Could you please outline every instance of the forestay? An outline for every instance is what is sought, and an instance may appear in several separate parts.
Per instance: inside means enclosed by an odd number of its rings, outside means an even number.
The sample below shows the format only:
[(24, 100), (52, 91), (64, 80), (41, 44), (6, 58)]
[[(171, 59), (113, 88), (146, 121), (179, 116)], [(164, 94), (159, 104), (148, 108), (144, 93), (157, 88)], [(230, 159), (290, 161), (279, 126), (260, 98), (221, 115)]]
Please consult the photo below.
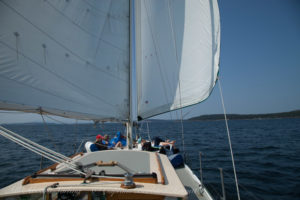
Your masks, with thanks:
[(210, 95), (211, 91), (215, 84), (219, 67), (220, 35), (220, 21), (217, 0), (190, 0), (184, 1), (177, 0), (173, 1), (165, 0), (152, 0), (150, 1), (136, 1), (136, 57), (137, 73), (138, 103), (138, 114), (139, 118), (146, 118), (183, 107), (198, 103), (204, 100)]
[(2, 0), (0, 6), (0, 109), (33, 112), (47, 112), (53, 114), (72, 118), (102, 120), (128, 120), (129, 106), (129, 0), (112, 1), (108, 0), (94, 1), (66, 1), (54, 0), (50, 1), (38, 0), (18, 0), (14, 1), (8, 0)]

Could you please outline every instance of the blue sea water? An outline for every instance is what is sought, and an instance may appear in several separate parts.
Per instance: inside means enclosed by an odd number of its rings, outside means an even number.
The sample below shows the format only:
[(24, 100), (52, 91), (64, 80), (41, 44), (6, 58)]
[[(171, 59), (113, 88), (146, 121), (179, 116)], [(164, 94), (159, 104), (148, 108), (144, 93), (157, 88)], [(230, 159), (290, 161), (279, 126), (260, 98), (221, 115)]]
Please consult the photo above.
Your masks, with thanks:
[[(265, 119), (263, 120), (230, 120), (229, 125), (239, 185), (241, 199), (249, 199), (296, 200), (300, 199), (300, 119)], [(237, 199), (229, 147), (224, 121), (184, 121), (184, 137), (185, 151), (188, 164), (199, 177), (199, 152), (202, 152), (203, 179), (206, 186), (215, 198), (219, 199), (222, 193), (219, 172), (219, 168), (223, 168), (227, 200), (233, 200)], [(83, 141), (94, 140), (97, 134), (108, 134), (112, 136), (118, 131), (124, 131), (125, 127), (121, 124), (105, 123), (95, 127), (91, 124), (58, 125), (54, 124), (25, 124), (5, 125), (5, 127), (22, 135), (40, 144), (66, 155), (73, 155)], [(41, 157), (0, 136), (0, 188), (19, 180), (39, 170), (41, 166)], [(176, 140), (176, 146), (182, 149), (181, 123), (174, 121), (150, 121), (149, 126), (150, 137), (159, 136), (165, 139)], [(144, 122), (141, 134), (144, 138), (148, 138), (146, 126)], [(43, 159), (42, 167), (46, 167), (52, 163)]]

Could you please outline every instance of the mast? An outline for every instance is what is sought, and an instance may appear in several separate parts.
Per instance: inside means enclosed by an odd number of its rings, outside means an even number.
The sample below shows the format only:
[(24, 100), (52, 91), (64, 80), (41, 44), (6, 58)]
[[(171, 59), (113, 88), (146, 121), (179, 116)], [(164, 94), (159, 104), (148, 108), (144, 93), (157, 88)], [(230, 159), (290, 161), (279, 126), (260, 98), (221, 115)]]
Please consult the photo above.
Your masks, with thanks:
[(133, 35), (134, 27), (134, 0), (129, 0), (129, 7), (130, 7), (129, 11), (130, 15), (129, 32), (129, 42), (130, 48), (129, 55), (130, 59), (129, 74), (129, 112), (128, 122), (126, 123), (127, 137), (127, 145), (128, 149), (132, 149), (133, 145), (132, 139), (132, 135), (133, 117), (133, 82), (133, 69), (134, 51), (134, 47), (133, 49), (134, 43), (133, 45), (134, 39), (134, 33)]

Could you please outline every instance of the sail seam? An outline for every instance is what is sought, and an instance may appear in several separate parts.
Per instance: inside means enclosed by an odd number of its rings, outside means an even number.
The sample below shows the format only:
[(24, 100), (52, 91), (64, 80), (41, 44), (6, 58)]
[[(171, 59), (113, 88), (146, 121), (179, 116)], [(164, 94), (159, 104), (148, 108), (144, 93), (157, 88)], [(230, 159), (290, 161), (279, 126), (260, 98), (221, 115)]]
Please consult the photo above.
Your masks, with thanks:
[[(63, 78), (59, 75), (48, 69), (44, 67), (40, 64), (24, 54), (21, 50), (19, 50), (19, 54), (23, 55), (22, 56), (38, 66), (39, 67), (43, 69), (49, 73), (64, 81), (73, 87), (78, 89), (83, 92), (103, 102), (112, 107), (116, 106), (107, 102), (102, 99), (101, 99), (97, 96), (93, 95), (86, 91), (81, 88), (75, 84), (71, 82), (70, 81)], [(12, 50), (14, 48), (4, 42), (2, 41), (0, 41), (0, 43), (1, 43)], [(14, 80), (14, 81), (18, 82), (15, 80)], [(11, 78), (10, 80), (12, 80)]]
[(101, 14), (105, 13), (106, 15), (106, 12), (101, 10), (96, 7), (94, 6), (96, 5), (93, 5), (86, 0), (81, 0), (84, 2), (88, 5), (94, 9), (98, 11), (98, 13), (102, 13)]
[[(163, 74), (162, 72), (161, 65), (159, 57), (159, 55), (158, 50), (159, 52), (158, 45), (156, 43), (156, 39), (153, 32), (153, 26), (152, 28), (151, 23), (149, 19), (150, 18), (149, 14), (149, 10), (147, 9), (149, 9), (145, 1), (144, 3), (147, 16), (148, 23), (150, 27), (151, 34), (154, 45), (155, 53), (157, 57), (158, 67), (163, 85), (164, 95), (167, 102), (169, 102), (167, 89), (165, 88), (167, 87), (165, 81), (164, 81), (165, 79), (168, 84), (168, 80), (163, 78)], [(171, 88), (170, 86), (169, 88)], [(171, 117), (172, 119), (172, 116)]]
[[(80, 56), (74, 52), (58, 41), (50, 35), (43, 30), (38, 27), (34, 24), (28, 19), (23, 15), (15, 9), (9, 5), (1, 1), (2, 3), (16, 13), (20, 16), (26, 21), (30, 24), (36, 29), (42, 33), (57, 44), (71, 53), (71, 54), (79, 59), (85, 63), (89, 62), (84, 58)], [(100, 67), (92, 63), (89, 63), (91, 66), (112, 77), (117, 79), (118, 80), (123, 80), (121, 81), (126, 82), (126, 80), (122, 79), (119, 77), (113, 74), (106, 71)]]
[[(9, 78), (2, 75), (0, 75), (1, 78), (15, 82), (21, 85), (25, 85), (27, 87), (31, 88), (35, 90), (37, 90), (43, 93), (54, 96), (54, 97), (58, 97), (59, 98), (70, 102), (75, 103), (79, 105), (83, 106), (85, 106), (77, 102), (73, 101), (69, 99), (64, 98), (60, 96), (54, 94), (45, 90), (43, 90), (39, 88), (34, 87), (23, 82), (20, 82), (14, 79)], [(15, 102), (13, 102), (17, 104), (19, 103)], [(37, 105), (36, 107), (38, 107)]]
[[(108, 20), (108, 16), (107, 18), (106, 16), (105, 21), (102, 28), (100, 32), (100, 35), (98, 40), (97, 45), (94, 56), (95, 58), (98, 52), (99, 47), (100, 49), (101, 40), (104, 30)], [(112, 3), (110, 0), (109, 10), (108, 8), (108, 14), (110, 12)], [(97, 36), (96, 38), (98, 38)]]
[[(51, 115), (60, 116), (70, 118), (86, 120), (92, 120), (111, 121), (121, 122), (125, 121), (122, 119), (112, 118), (106, 117), (108, 118), (98, 118), (100, 117), (96, 114), (80, 112), (69, 111), (65, 109), (63, 110), (55, 108), (47, 107), (34, 106), (25, 104), (22, 104), (22, 106), (26, 106), (31, 108), (26, 109), (16, 108), (17, 107), (11, 108), (10, 106), (6, 107), (1, 106), (2, 105), (1, 103), (3, 102), (6, 104), (8, 104), (8, 102), (6, 101), (0, 101), (0, 108), (1, 109), (9, 111), (17, 111), (35, 113), (40, 113), (40, 108), (42, 108), (44, 113)], [(19, 105), (19, 103), (13, 102), (9, 102), (10, 105)], [(56, 112), (55, 113), (50, 111), (48, 110), (52, 110)], [(11, 112), (6, 112), (9, 113)]]
[[(79, 28), (86, 33), (92, 37), (97, 38), (99, 37), (95, 34), (91, 32), (90, 32), (80, 25), (74, 21), (69, 17), (62, 12), (58, 9), (52, 4), (48, 1), (45, 2), (47, 3), (58, 13), (62, 16), (69, 20), (70, 22)], [(116, 46), (108, 41), (105, 40), (100, 37), (99, 40), (100, 40), (105, 43), (119, 50), (124, 53), (126, 53), (126, 50), (123, 49), (117, 46)], [(108, 14), (104, 12), (100, 14), (104, 14), (103, 13), (106, 15)], [(106, 18), (107, 20), (107, 15)], [(115, 18), (114, 20), (116, 20)]]
[[(178, 86), (179, 90), (180, 106), (180, 115), (181, 129), (182, 143), (182, 147), (184, 154), (185, 152), (184, 133), (183, 119), (182, 106), (182, 101), (181, 88), (181, 84), (180, 73), (178, 73)], [(180, 67), (179, 64), (178, 52), (176, 40), (173, 24), (174, 22), (173, 14), (171, 14), (170, 0), (169, 2), (168, 0), (168, 7), (171, 27), (172, 33), (172, 38), (174, 42), (175, 51), (176, 59), (176, 63), (178, 68)], [(176, 113), (177, 115), (177, 112)]]

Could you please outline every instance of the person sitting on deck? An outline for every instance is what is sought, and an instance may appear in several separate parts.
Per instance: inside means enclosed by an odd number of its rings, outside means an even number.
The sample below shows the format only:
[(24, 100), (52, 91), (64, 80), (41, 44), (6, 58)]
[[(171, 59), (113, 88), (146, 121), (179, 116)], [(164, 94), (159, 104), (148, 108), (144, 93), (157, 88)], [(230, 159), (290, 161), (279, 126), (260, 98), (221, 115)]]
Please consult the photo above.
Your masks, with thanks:
[(162, 140), (161, 138), (157, 137), (155, 137), (152, 143), (152, 146), (155, 147), (167, 146), (174, 147), (175, 141), (173, 140), (174, 141), (166, 140)]
[(103, 138), (102, 143), (105, 145), (107, 145), (108, 149), (114, 149), (114, 144), (111, 143), (112, 139), (110, 142), (109, 137), (109, 135), (105, 134)]
[(103, 137), (102, 142), (102, 144), (109, 145), (109, 137), (106, 133)]
[(171, 154), (169, 153), (177, 154), (179, 151), (179, 149), (175, 148), (174, 143), (175, 145), (175, 141), (163, 140), (161, 138), (157, 137), (156, 136), (152, 142), (152, 143), (143, 139), (141, 141), (141, 149), (145, 151), (158, 151), (159, 153), (166, 154)]
[(102, 140), (104, 139), (102, 135), (98, 134), (96, 137), (96, 141), (90, 146), (90, 148), (92, 152), (97, 151), (106, 150), (108, 149), (107, 145), (103, 144)]
[(121, 147), (126, 146), (126, 141), (125, 137), (120, 133), (122, 132), (117, 132), (116, 136), (110, 141), (111, 146), (114, 147), (118, 147), (123, 148)]

